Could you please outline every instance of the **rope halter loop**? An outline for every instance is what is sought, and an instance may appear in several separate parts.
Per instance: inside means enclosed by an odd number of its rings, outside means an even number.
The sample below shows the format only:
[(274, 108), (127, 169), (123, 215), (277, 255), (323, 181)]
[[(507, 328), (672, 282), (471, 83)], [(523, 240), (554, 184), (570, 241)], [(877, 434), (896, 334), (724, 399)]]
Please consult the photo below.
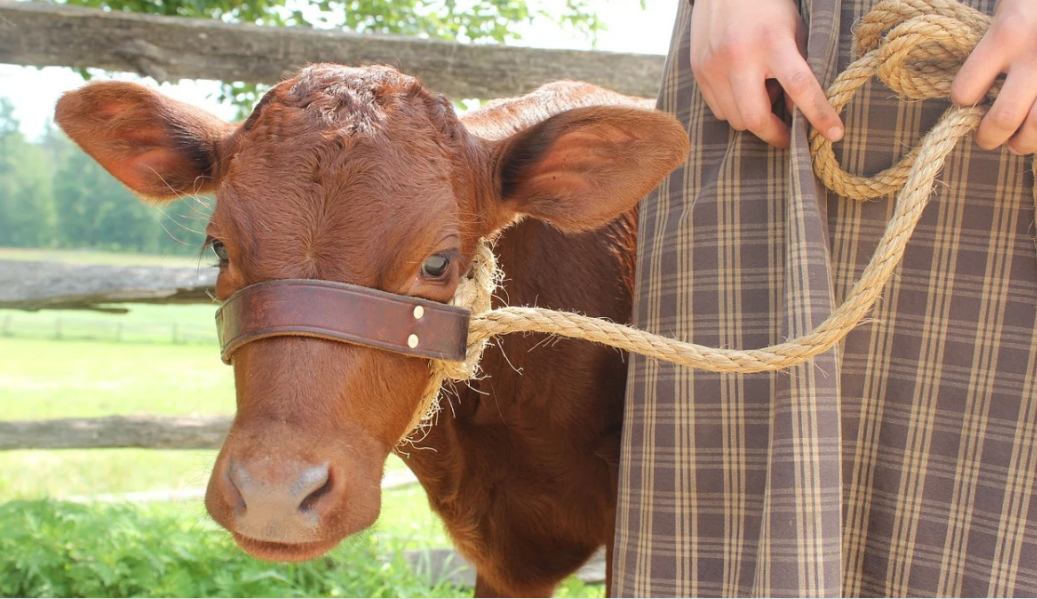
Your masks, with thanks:
[[(461, 361), (430, 359), (430, 377), (418, 406), (399, 444), (415, 441), (415, 432), (420, 437), (434, 421), (434, 417), (441, 410), (440, 399), (445, 381), (463, 381), (475, 378), (478, 374), (481, 357), (489, 341), (489, 336), (472, 337), (469, 332), (465, 359)], [(503, 273), (499, 270), (489, 242), (483, 239), (478, 245), (467, 274), (460, 281), (450, 304), (470, 311), (474, 314), (490, 313), (493, 293), (503, 278)]]

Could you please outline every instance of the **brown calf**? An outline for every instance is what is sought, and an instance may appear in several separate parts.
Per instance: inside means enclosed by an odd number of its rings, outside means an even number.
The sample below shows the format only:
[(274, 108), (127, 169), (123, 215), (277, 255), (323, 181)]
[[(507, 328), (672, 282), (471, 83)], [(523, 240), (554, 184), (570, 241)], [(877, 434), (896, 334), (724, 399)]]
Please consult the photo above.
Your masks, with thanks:
[[(320, 279), (348, 283), (441, 302), (449, 302), (482, 237), (496, 238), (496, 253), (508, 278), (498, 296), (513, 305), (540, 305), (623, 321), (629, 320), (637, 202), (685, 157), (688, 142), (683, 128), (670, 116), (633, 106), (639, 102), (586, 84), (560, 83), (457, 119), (449, 102), (412, 78), (385, 67), (353, 68), (325, 64), (312, 66), (268, 92), (245, 122), (237, 126), (132, 83), (96, 83), (65, 95), (57, 106), (57, 122), (90, 155), (137, 194), (157, 200), (215, 191), (217, 202), (208, 231), (221, 264), (216, 293), (221, 300), (248, 285), (276, 279)], [(622, 353), (582, 342), (512, 334), (487, 351), (482, 362), (486, 377), (462, 388), (419, 446), (404, 455), (459, 549), (478, 569), (478, 595), (544, 596), (602, 545), (611, 546), (625, 371)], [(247, 552), (264, 559), (299, 560), (316, 557), (376, 520), (384, 462), (406, 430), (429, 376), (427, 361), (372, 348), (304, 337), (277, 337), (248, 343), (233, 354), (238, 413), (214, 468), (205, 502), (210, 513)]]

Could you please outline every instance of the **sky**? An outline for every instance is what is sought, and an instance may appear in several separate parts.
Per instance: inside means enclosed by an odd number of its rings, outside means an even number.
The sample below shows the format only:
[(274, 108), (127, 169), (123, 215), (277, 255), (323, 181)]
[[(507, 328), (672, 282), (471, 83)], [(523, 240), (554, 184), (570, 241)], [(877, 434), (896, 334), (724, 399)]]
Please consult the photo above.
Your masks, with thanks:
[[(606, 51), (666, 54), (674, 17), (679, 0), (645, 0), (645, 9), (641, 9), (641, 0), (600, 0), (594, 5), (607, 28), (599, 34), (596, 49)], [(23, 133), (30, 139), (38, 139), (52, 115), (54, 106), (61, 94), (84, 85), (83, 79), (69, 69), (57, 67), (37, 68), (0, 64), (0, 96), (11, 100), (15, 106), (14, 117), (20, 121)], [(235, 116), (235, 109), (227, 105), (222, 105), (215, 101), (217, 86), (214, 81), (186, 80), (176, 84), (162, 84), (159, 88), (170, 96), (206, 109), (229, 120)], [(521, 30), (522, 39), (510, 44), (548, 48), (591, 49), (590, 41), (560, 30), (549, 23), (535, 22)], [(141, 81), (139, 77), (127, 74), (106, 75), (99, 72), (95, 79), (113, 79)], [(157, 86), (152, 80), (144, 79), (142, 83)]]

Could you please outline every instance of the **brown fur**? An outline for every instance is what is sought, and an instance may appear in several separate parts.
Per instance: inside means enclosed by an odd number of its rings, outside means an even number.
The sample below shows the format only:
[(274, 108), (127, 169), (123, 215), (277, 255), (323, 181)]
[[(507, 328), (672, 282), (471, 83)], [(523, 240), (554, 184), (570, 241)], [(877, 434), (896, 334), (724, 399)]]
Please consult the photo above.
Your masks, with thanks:
[[(645, 109), (644, 103), (584, 84), (562, 82), (458, 120), (448, 102), (392, 68), (315, 65), (270, 91), (245, 123), (235, 126), (130, 83), (94, 84), (66, 95), (57, 107), (57, 122), (110, 172), (143, 196), (160, 199), (215, 190), (218, 202), (208, 230), (228, 251), (216, 287), (220, 299), (247, 285), (273, 279), (314, 278), (344, 282), (446, 302), (451, 297), (481, 237), (496, 237), (498, 258), (507, 276), (498, 302), (572, 310), (621, 322), (629, 320), (637, 201), (685, 158), (687, 137), (673, 118)], [(626, 364), (621, 352), (582, 342), (514, 334), (501, 339), (482, 359), (486, 377), (461, 387), (417, 449), (403, 453), (460, 550), (478, 569), (477, 595), (546, 595), (602, 545), (611, 546)], [(266, 559), (312, 559), (376, 520), (383, 464), (417, 406), (428, 372), (423, 360), (352, 345), (312, 339), (278, 337), (247, 344), (233, 357), (239, 412), (216, 464), (205, 501), (210, 512), (248, 552)], [(420, 273), (422, 261), (439, 252), (453, 259), (444, 277), (431, 278)]]

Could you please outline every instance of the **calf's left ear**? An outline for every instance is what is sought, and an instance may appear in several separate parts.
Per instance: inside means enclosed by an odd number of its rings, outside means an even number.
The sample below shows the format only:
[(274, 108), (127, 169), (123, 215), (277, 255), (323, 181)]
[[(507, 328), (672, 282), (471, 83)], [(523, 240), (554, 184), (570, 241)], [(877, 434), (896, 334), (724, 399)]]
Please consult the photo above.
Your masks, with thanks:
[(56, 105), (55, 120), (73, 141), (127, 187), (142, 197), (158, 200), (170, 199), (187, 194), (211, 192), (216, 186), (215, 171), (220, 145), (231, 133), (234, 127), (209, 113), (164, 96), (157, 92), (133, 83), (109, 81), (93, 83), (64, 95)]
[(501, 142), (494, 153), (495, 175), (503, 211), (509, 215), (522, 214), (548, 222), (562, 231), (575, 232), (593, 229), (604, 225), (630, 209), (686, 158), (688, 150), (688, 137), (684, 128), (671, 116), (662, 112), (614, 106), (576, 108), (554, 116)]

